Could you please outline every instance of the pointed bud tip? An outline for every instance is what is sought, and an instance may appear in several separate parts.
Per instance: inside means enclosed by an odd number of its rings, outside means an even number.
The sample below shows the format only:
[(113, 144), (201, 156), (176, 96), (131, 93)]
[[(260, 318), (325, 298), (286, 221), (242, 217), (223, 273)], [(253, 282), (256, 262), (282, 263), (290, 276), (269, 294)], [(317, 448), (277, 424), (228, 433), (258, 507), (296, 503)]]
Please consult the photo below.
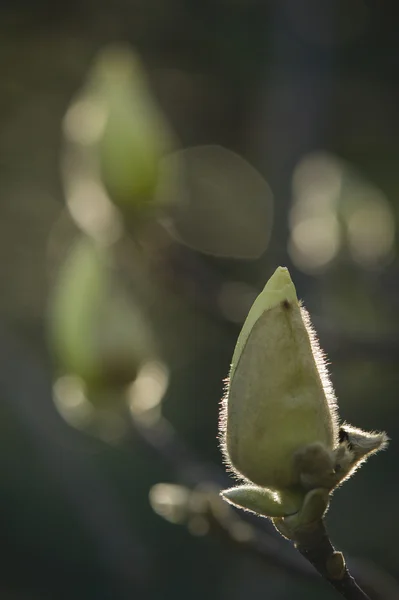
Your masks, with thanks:
[(265, 288), (269, 291), (279, 291), (283, 290), (288, 286), (293, 286), (293, 284), (289, 271), (286, 267), (281, 267), (280, 265), (269, 279), (266, 284)]
[(279, 289), (284, 286), (292, 284), (292, 280), (288, 268), (279, 266), (270, 278), (268, 282), (269, 286), (273, 284), (273, 289)]
[(295, 288), (290, 276), (288, 269), (284, 267), (278, 267), (267, 282), (263, 290), (256, 299), (248, 315), (240, 334), (232, 359), (232, 365), (230, 373), (230, 381), (233, 380), (234, 373), (243, 349), (252, 330), (256, 322), (266, 311), (283, 304), (288, 308), (291, 305), (298, 307), (298, 301)]
[(379, 443), (378, 449), (382, 449), (380, 450), (386, 449), (389, 443), (390, 439), (386, 432), (383, 431), (374, 433), (376, 441), (376, 443)]
[(220, 496), (224, 499), (228, 501), (229, 501), (229, 499), (235, 496), (236, 488), (229, 488), (220, 491)]
[(286, 267), (278, 267), (268, 281), (264, 289), (263, 294), (265, 294), (265, 299), (269, 309), (286, 300), (290, 302), (294, 302), (297, 301), (296, 291), (289, 272)]

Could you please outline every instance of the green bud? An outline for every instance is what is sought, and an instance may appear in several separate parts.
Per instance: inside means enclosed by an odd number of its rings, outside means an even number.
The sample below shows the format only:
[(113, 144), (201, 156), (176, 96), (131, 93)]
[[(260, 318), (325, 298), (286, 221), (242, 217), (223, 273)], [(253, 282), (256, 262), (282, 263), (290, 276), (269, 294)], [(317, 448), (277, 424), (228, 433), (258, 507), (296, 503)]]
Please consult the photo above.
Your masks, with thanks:
[(300, 508), (303, 501), (303, 496), (299, 493), (291, 493), (287, 492), (283, 493), (274, 492), (268, 489), (250, 485), (243, 485), (224, 490), (221, 493), (222, 497), (229, 503), (235, 506), (260, 515), (271, 517), (284, 517), (296, 513)]
[(270, 279), (252, 307), (241, 331), (233, 357), (227, 392), (225, 396), (221, 422), (222, 443), (226, 459), (236, 474), (260, 486), (280, 491), (289, 489), (300, 484), (300, 475), (295, 463), (295, 453), (310, 444), (319, 443), (324, 447), (332, 450), (337, 440), (337, 430), (335, 400), (326, 372), (323, 359), (306, 314), (298, 302), (296, 292), (287, 269), (279, 267)]
[(303, 499), (303, 503), (300, 509), (296, 514), (290, 515), (284, 518), (274, 518), (273, 522), (275, 526), (284, 537), (295, 541), (299, 534), (317, 527), (327, 510), (329, 505), (329, 491), (322, 488), (317, 488), (308, 492)]
[(101, 174), (103, 181), (113, 202), (123, 210), (136, 211), (154, 201), (160, 173), (160, 162), (166, 152), (172, 149), (172, 135), (150, 92), (144, 70), (136, 56), (125, 47), (111, 47), (100, 54), (93, 70), (92, 79), (100, 97), (106, 114), (105, 125), (98, 144)]
[(137, 217), (146, 217), (149, 211), (161, 209), (176, 202), (175, 181), (180, 175), (180, 160), (175, 157), (165, 163), (165, 156), (177, 148), (175, 137), (156, 102), (150, 90), (145, 71), (140, 60), (127, 45), (118, 44), (107, 47), (96, 56), (84, 85), (74, 99), (65, 116), (63, 125), (65, 144), (62, 167), (66, 196), (71, 215), (80, 228), (94, 238), (113, 241), (119, 237), (123, 228), (121, 217), (135, 221)]
[(148, 326), (139, 309), (127, 295), (113, 275), (106, 252), (89, 239), (82, 236), (73, 246), (64, 264), (61, 268), (52, 296), (49, 309), (49, 339), (60, 369), (65, 373), (79, 376), (91, 388), (126, 385), (134, 380), (141, 364), (154, 356), (154, 342)]
[[(295, 540), (298, 532), (314, 527), (322, 518), (328, 507), (330, 493), (372, 454), (386, 447), (388, 438), (384, 432), (366, 432), (346, 424), (339, 428), (335, 397), (326, 371), (324, 359), (304, 308), (299, 304), (294, 286), (287, 269), (279, 267), (254, 303), (243, 326), (234, 352), (227, 389), (222, 405), (220, 421), (220, 432), (223, 452), (228, 465), (235, 475), (249, 483), (223, 491), (222, 496), (230, 503), (258, 514), (272, 517), (277, 528), (285, 537)], [(336, 572), (342, 568), (337, 557)]]

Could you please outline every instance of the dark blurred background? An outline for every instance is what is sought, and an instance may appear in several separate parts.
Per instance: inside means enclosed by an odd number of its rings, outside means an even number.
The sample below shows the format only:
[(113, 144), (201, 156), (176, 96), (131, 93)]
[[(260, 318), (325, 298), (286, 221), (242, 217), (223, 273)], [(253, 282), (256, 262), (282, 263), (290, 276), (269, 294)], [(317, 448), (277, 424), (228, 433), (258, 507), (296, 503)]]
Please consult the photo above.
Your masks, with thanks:
[[(175, 517), (163, 506), (184, 503), (184, 494), (201, 480), (224, 484), (217, 438), (218, 404), (238, 333), (253, 299), (278, 265), (287, 265), (328, 354), (342, 419), (366, 429), (384, 429), (392, 439), (388, 451), (375, 458), (335, 494), (327, 521), (332, 538), (341, 550), (376, 564), (392, 576), (398, 576), (397, 555), (399, 485), (397, 479), (398, 433), (397, 389), (399, 272), (397, 229), (399, 186), (399, 98), (397, 26), (389, 4), (363, 1), (293, 0), (270, 1), (248, 0), (179, 1), (137, 0), (52, 2), (20, 0), (0, 3), (0, 517), (1, 528), (0, 595), (3, 600), (168, 598), (243, 598), (250, 594), (276, 599), (336, 597), (323, 583), (288, 574), (240, 545), (213, 535), (211, 524), (205, 517)], [(122, 409), (91, 407), (68, 419), (79, 402), (62, 407), (53, 397), (72, 382), (65, 379), (52, 391), (60, 371), (48, 341), (49, 300), (65, 255), (81, 224), (68, 203), (70, 183), (78, 179), (64, 149), (79, 145), (80, 124), (70, 111), (105, 46), (124, 41), (122, 53), (140, 60), (148, 78), (146, 92), (170, 129), (185, 184), (184, 201), (163, 213), (122, 215), (127, 231), (116, 245), (117, 269), (133, 303), (142, 305), (161, 357), (144, 376), (160, 391), (149, 408), (132, 400), (128, 417)], [(175, 180), (175, 195), (184, 194)]]

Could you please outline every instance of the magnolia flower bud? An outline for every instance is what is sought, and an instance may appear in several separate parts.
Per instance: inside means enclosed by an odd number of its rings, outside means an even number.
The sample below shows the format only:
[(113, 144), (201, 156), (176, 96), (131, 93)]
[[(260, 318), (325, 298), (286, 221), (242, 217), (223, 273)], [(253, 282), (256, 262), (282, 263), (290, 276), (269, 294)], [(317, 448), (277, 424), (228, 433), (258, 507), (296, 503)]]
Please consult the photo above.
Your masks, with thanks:
[(64, 120), (65, 146), (63, 160), (63, 175), (68, 206), (72, 216), (80, 228), (96, 239), (105, 235), (113, 240), (119, 237), (122, 226), (121, 216), (134, 222), (138, 217), (145, 218), (175, 202), (175, 179), (180, 177), (180, 159), (175, 158), (168, 160), (166, 169), (163, 162), (166, 155), (175, 150), (178, 144), (150, 89), (145, 70), (138, 56), (125, 44), (113, 44), (101, 50), (95, 59), (84, 84), (69, 108)]
[(326, 447), (332, 449), (337, 439), (337, 427), (335, 413), (335, 400), (325, 372), (321, 354), (310, 329), (309, 322), (298, 302), (294, 286), (287, 269), (278, 268), (252, 307), (239, 337), (233, 358), (225, 403), (224, 446), (227, 457), (236, 472), (258, 485), (275, 489), (283, 489), (299, 484), (299, 476), (294, 467), (294, 453), (308, 444), (320, 442)]
[(92, 72), (92, 85), (96, 90), (106, 113), (105, 125), (98, 146), (102, 178), (113, 202), (122, 209), (135, 211), (159, 200), (155, 195), (160, 175), (160, 162), (164, 155), (175, 146), (172, 133), (150, 92), (145, 72), (138, 58), (125, 46), (111, 46), (100, 54)]
[(227, 463), (236, 476), (252, 484), (230, 489), (222, 493), (226, 500), (233, 504), (260, 514), (276, 517), (298, 513), (300, 523), (316, 512), (321, 515), (327, 508), (329, 493), (337, 484), (350, 475), (367, 456), (383, 447), (387, 439), (384, 433), (369, 434), (348, 426), (339, 429), (335, 397), (326, 371), (325, 362), (306, 312), (298, 301), (295, 289), (287, 269), (279, 267), (272, 276), (250, 310), (241, 332), (234, 353), (226, 393), (222, 403), (220, 425), (222, 448)]
[(67, 373), (79, 376), (91, 389), (123, 387), (134, 380), (141, 365), (156, 356), (155, 341), (151, 330), (139, 307), (135, 304), (133, 298), (129, 297), (112, 271), (106, 251), (87, 238), (82, 237), (73, 246), (66, 261), (62, 266), (52, 296), (49, 308), (49, 340), (61, 370)]

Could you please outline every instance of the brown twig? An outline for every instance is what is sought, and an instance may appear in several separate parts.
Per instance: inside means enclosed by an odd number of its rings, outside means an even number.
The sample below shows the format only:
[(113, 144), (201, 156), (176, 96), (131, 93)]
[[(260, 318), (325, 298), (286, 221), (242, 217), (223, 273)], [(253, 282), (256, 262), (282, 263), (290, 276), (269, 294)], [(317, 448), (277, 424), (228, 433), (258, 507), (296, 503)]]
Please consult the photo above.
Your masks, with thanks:
[[(297, 544), (298, 553), (292, 552), (291, 546), (256, 527), (248, 524), (237, 511), (222, 501), (215, 493), (208, 495), (207, 500), (202, 505), (203, 515), (206, 515), (210, 533), (228, 543), (233, 544), (244, 551), (265, 562), (268, 566), (273, 565), (289, 575), (306, 580), (321, 580), (320, 575), (328, 580), (334, 588), (349, 600), (365, 600), (370, 598), (374, 600), (396, 600), (399, 596), (399, 586), (395, 579), (371, 563), (358, 559), (349, 559), (349, 565), (353, 578), (349, 573), (349, 569), (345, 566), (345, 573), (340, 582), (330, 580), (323, 572), (322, 557), (331, 556), (335, 551), (328, 538), (323, 541), (323, 548), (318, 548), (315, 537), (311, 545), (305, 538), (301, 538), (301, 544)], [(366, 591), (362, 591), (354, 581), (353, 576)], [(194, 506), (202, 506), (197, 501)], [(308, 560), (301, 559), (301, 554)], [(316, 554), (315, 559), (312, 552)]]
[(370, 600), (369, 596), (360, 588), (353, 577), (350, 573), (341, 552), (337, 552), (334, 548), (331, 542), (325, 527), (324, 520), (319, 520), (311, 526), (296, 533), (295, 548), (311, 563), (324, 579), (328, 581), (346, 600)]
[[(173, 427), (165, 418), (162, 417), (148, 427), (132, 419), (132, 424), (136, 433), (165, 460), (169, 463), (180, 480), (192, 489), (199, 485), (201, 490), (203, 482), (213, 482), (212, 493), (206, 492), (206, 502), (202, 504), (201, 514), (207, 519), (210, 533), (252, 554), (269, 565), (274, 565), (289, 575), (307, 579), (318, 580), (320, 575), (325, 576), (323, 570), (326, 558), (336, 552), (328, 538), (323, 541), (323, 548), (318, 549), (315, 557), (316, 546), (304, 538), (297, 545), (298, 553), (292, 552), (290, 545), (285, 543), (283, 539), (276, 536), (269, 520), (256, 518), (248, 512), (239, 515), (218, 496), (218, 491), (228, 480), (222, 470), (215, 465), (198, 461), (177, 434)], [(364, 560), (350, 558), (348, 562), (352, 573), (362, 587), (366, 589), (372, 600), (396, 600), (399, 596), (399, 584), (393, 577), (374, 565), (366, 565)], [(339, 581), (333, 581), (327, 577), (328, 581), (343, 595), (343, 591), (350, 590), (351, 595), (343, 596), (350, 600), (370, 600), (368, 595), (360, 589), (345, 566), (346, 575)], [(246, 526), (247, 535), (241, 536), (236, 533), (244, 531), (242, 526)], [(301, 554), (308, 560), (303, 561)]]

